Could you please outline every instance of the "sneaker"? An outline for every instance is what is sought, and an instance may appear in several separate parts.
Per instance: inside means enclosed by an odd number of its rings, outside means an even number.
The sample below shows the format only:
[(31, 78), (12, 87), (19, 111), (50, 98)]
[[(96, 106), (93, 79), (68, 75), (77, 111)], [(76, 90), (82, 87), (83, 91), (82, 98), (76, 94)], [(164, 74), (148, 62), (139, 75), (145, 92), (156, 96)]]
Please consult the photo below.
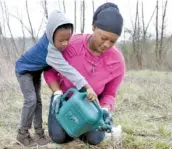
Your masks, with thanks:
[(47, 136), (45, 134), (43, 129), (35, 129), (35, 133), (36, 133), (35, 137), (36, 139), (37, 145), (41, 146), (45, 146), (46, 145), (50, 142), (50, 138)]
[(27, 131), (23, 131), (22, 133), (19, 129), (16, 139), (16, 142), (21, 145), (26, 147), (30, 147), (35, 146), (37, 145), (35, 141), (31, 138), (30, 133)]
[(105, 133), (106, 137), (111, 137), (115, 139), (120, 140), (122, 136), (122, 132), (121, 125), (116, 126), (118, 127), (112, 127), (112, 132), (110, 133), (106, 133), (106, 135)]

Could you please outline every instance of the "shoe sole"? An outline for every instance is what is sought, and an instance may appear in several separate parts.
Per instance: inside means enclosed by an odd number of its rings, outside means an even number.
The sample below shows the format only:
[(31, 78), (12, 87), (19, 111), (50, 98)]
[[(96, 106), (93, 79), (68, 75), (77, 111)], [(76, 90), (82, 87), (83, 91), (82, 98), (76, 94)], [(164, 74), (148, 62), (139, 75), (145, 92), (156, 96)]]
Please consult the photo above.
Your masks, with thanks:
[(27, 145), (27, 146), (23, 144), (19, 141), (16, 139), (15, 141), (20, 145), (23, 147), (30, 147), (37, 146), (37, 144), (36, 143), (31, 145)]
[(37, 143), (37, 146), (43, 148), (41, 147), (46, 147), (50, 142), (51, 144), (51, 141), (46, 144), (45, 145), (41, 145)]
[(45, 145), (41, 145), (37, 144), (38, 147), (42, 148), (47, 147), (48, 144)]

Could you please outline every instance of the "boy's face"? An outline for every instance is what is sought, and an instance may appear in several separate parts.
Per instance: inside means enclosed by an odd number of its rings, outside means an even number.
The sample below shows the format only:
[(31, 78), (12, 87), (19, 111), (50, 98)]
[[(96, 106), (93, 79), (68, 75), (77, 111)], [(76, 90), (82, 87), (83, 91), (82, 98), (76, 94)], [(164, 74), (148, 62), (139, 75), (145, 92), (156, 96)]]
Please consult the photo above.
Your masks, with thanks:
[(72, 35), (72, 30), (71, 29), (59, 28), (61, 29), (57, 29), (54, 35), (54, 46), (59, 50), (63, 50), (67, 46), (70, 39)]

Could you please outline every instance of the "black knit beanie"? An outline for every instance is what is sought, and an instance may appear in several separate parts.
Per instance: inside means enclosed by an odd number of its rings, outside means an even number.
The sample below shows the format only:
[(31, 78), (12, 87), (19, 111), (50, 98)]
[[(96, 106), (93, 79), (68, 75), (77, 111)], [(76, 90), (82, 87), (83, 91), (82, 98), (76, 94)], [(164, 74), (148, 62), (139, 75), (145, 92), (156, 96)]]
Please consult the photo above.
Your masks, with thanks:
[(113, 3), (108, 2), (106, 3), (105, 3), (98, 7), (94, 14), (93, 18), (93, 22), (92, 24), (97, 26), (99, 28), (103, 30), (111, 32), (116, 34), (120, 36), (122, 31), (123, 25), (123, 18), (119, 11), (118, 7), (117, 5)]

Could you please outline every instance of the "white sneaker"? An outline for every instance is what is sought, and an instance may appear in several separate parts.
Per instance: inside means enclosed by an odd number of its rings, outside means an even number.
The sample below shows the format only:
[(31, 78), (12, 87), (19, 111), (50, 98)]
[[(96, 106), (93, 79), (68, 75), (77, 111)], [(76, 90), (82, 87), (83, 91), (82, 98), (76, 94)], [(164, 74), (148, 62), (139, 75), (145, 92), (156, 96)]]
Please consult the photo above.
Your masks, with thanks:
[(118, 140), (121, 139), (122, 135), (122, 130), (121, 125), (116, 126), (118, 127), (112, 127), (112, 132), (110, 133), (105, 133), (106, 138), (107, 137), (111, 137)]

